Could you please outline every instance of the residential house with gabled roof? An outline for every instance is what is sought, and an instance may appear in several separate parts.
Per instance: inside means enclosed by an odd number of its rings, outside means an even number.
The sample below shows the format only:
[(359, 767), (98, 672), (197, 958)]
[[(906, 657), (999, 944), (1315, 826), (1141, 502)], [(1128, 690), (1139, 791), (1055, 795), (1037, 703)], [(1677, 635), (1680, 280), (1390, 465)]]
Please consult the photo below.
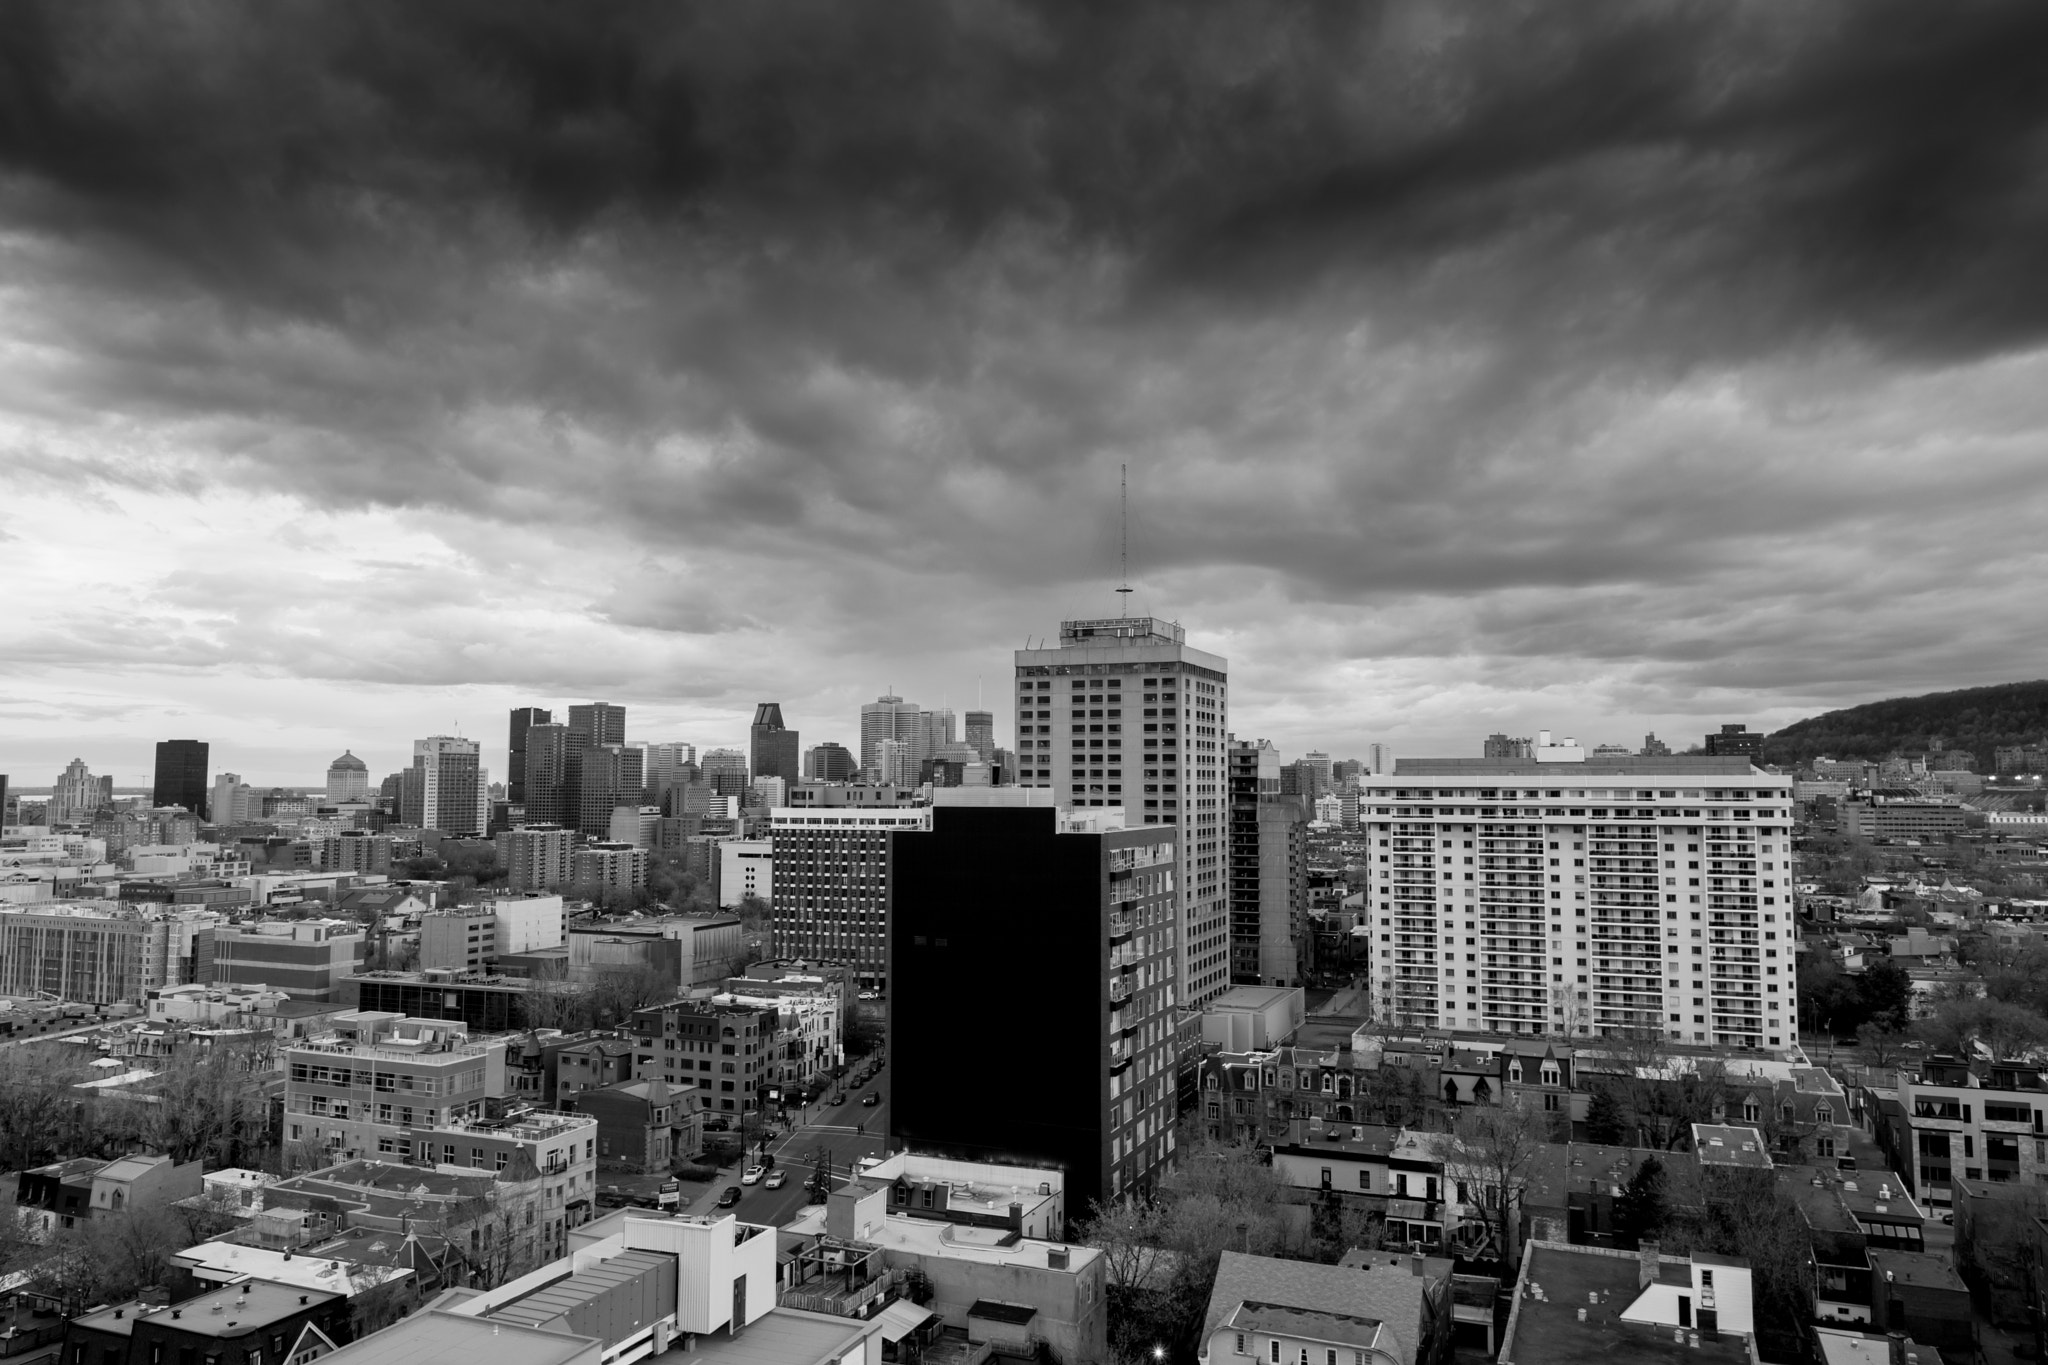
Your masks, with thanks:
[(1450, 1359), (1453, 1342), (1452, 1262), (1442, 1259), (1392, 1253), (1355, 1253), (1345, 1264), (1333, 1266), (1225, 1251), (1221, 1257), (1197, 1347), (1200, 1365), (1297, 1365), (1304, 1359), (1323, 1365), (1331, 1351), (1345, 1365), (1360, 1357), (1374, 1365), (1438, 1365)]

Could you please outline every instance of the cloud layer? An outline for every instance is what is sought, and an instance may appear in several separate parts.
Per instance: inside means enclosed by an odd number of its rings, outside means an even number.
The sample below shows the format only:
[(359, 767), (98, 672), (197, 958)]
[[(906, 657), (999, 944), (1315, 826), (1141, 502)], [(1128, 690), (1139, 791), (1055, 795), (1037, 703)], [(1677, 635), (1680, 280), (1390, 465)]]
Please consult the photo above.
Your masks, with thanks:
[(1298, 746), (1468, 751), (1485, 730), (1550, 725), (1612, 739), (1742, 717), (1765, 723), (1882, 694), (2039, 675), (2024, 621), (2039, 574), (2048, 358), (2048, 15), (2027, 4), (1647, 5), (819, 5), (50, 5), (0, 9), (0, 479), (0, 551), (43, 596), (0, 620), (0, 676), (76, 721), (0, 721), (25, 761), (108, 734), (105, 693), (160, 696), (227, 741), (249, 714), (206, 699), (232, 672), (287, 736), (330, 708), (391, 754), (463, 688), (476, 707), (616, 693), (654, 724), (734, 738), (754, 698), (777, 695), (816, 738), (849, 736), (857, 702), (889, 685), (932, 704), (1006, 677), (1009, 650), (1067, 615), (1110, 609), (1118, 465), (1132, 469), (1131, 557), (1142, 600), (1234, 660), (1236, 728)]

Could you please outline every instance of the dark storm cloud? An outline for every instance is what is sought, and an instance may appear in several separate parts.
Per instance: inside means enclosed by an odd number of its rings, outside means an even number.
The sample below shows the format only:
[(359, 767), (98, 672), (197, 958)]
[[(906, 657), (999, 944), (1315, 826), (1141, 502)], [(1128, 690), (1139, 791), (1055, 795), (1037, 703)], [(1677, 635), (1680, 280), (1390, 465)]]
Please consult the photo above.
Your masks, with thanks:
[[(1142, 496), (1133, 541), (1153, 574), (1251, 569), (1294, 611), (1423, 593), (1474, 600), (1507, 586), (1608, 590), (1626, 608), (1748, 633), (1759, 672), (1791, 677), (1797, 631), (1719, 606), (1768, 545), (1861, 542), (1906, 514), (1955, 528), (1994, 504), (2025, 461), (2001, 449), (1954, 470), (1889, 457), (1928, 433), (1858, 421), (1886, 384), (2037, 346), (2048, 322), (2048, 8), (2016, 4), (1162, 5), (48, 4), (0, 6), (0, 276), (27, 304), (21, 330), (66, 359), (24, 403), (152, 424), (202, 455), (142, 464), (119, 452), (72, 454), (59, 475), (178, 491), (217, 477), (345, 505), (429, 507), (528, 528), (601, 527), (671, 560), (583, 599), (619, 627), (691, 634), (748, 629), (772, 613), (700, 596), (708, 558), (765, 554), (858, 611), (909, 577), (939, 596), (1099, 577), (1112, 536), (1114, 464), (1131, 460)], [(1630, 631), (1585, 610), (1531, 624), (1507, 603), (1457, 622), (1407, 619), (1393, 633), (1531, 659), (1548, 650), (1708, 670), (1715, 630)], [(1662, 398), (1722, 370), (1744, 374), (1727, 410)], [(1964, 405), (1972, 420), (2027, 432), (2040, 413), (2007, 399)], [(1790, 552), (1771, 559), (1782, 594), (1811, 562)], [(1846, 443), (1825, 461), (1801, 435)]]

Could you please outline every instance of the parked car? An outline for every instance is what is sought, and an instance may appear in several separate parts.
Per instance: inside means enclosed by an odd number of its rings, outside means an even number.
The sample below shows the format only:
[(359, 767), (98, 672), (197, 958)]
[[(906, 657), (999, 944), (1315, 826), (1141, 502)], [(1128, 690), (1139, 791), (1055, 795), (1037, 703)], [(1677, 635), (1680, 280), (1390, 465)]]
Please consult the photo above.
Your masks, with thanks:
[(842, 1091), (832, 1096), (827, 1102), (830, 1105), (836, 1106), (845, 1104), (848, 1098), (847, 1094)]
[(765, 1188), (772, 1189), (780, 1188), (785, 1184), (787, 1177), (787, 1172), (779, 1169), (769, 1173), (766, 1177), (764, 1183)]
[(879, 1092), (869, 1092), (861, 1099), (861, 1105), (865, 1107), (870, 1107), (877, 1106), (880, 1102), (881, 1097)]
[(765, 1173), (765, 1167), (757, 1164), (746, 1168), (742, 1175), (742, 1185), (752, 1185), (758, 1183)]
[(721, 1193), (717, 1202), (717, 1206), (723, 1208), (732, 1207), (740, 1202), (743, 1192), (739, 1186), (727, 1186)]
[(870, 991), (859, 992), (858, 999), (862, 1001), (873, 1001), (879, 998), (876, 992)]

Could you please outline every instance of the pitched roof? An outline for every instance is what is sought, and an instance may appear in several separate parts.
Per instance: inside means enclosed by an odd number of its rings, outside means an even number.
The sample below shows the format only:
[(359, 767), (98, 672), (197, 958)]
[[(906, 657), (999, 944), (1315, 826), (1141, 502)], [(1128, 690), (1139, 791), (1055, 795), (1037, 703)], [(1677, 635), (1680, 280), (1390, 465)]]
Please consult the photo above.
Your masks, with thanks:
[(1204, 1341), (1245, 1303), (1339, 1315), (1381, 1323), (1384, 1334), (1376, 1344), (1404, 1365), (1415, 1362), (1423, 1296), (1430, 1279), (1413, 1274), (1408, 1256), (1388, 1255), (1386, 1262), (1355, 1266), (1331, 1266), (1223, 1251), (1204, 1322)]

